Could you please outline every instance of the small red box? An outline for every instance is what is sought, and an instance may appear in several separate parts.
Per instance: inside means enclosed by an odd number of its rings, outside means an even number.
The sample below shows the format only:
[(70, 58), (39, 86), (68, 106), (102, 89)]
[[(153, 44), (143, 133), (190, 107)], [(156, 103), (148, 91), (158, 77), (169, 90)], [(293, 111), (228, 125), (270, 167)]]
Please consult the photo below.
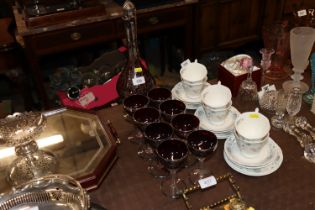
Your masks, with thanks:
[[(234, 75), (223, 66), (220, 63), (218, 70), (218, 80), (222, 82), (220, 83), (228, 87), (229, 87), (232, 93), (233, 97), (236, 97), (240, 86), (242, 81), (246, 79), (247, 77), (247, 73), (240, 75), (236, 76)], [(261, 81), (262, 73), (261, 69), (259, 69), (254, 71), (253, 70), (252, 77), (255, 82), (256, 82), (258, 90), (259, 92), (261, 85)]]

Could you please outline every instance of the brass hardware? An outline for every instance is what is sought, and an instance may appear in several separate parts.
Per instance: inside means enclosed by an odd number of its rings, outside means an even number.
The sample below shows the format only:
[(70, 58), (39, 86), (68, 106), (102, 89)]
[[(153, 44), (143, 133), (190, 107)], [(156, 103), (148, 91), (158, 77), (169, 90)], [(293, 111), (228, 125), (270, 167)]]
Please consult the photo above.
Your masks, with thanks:
[(72, 32), (70, 36), (72, 40), (77, 41), (81, 39), (81, 34), (78, 32), (73, 32), (73, 34)]
[(158, 23), (159, 23), (159, 21), (158, 17), (154, 16), (152, 17), (150, 17), (148, 21), (149, 21), (150, 24), (154, 25)]
[[(210, 210), (217, 207), (229, 202), (233, 199), (238, 198), (236, 199), (241, 199), (241, 196), (239, 187), (236, 185), (232, 175), (229, 173), (226, 174), (217, 178), (216, 178), (218, 185), (220, 182), (227, 181), (228, 181), (230, 186), (232, 189), (234, 193), (218, 201), (214, 202), (209, 205), (204, 206), (199, 210)], [(190, 205), (188, 194), (190, 194), (199, 190), (201, 190), (201, 188), (199, 184), (198, 184), (191, 187), (185, 189), (182, 194), (182, 199), (183, 197), (186, 206), (188, 210), (194, 209), (193, 208), (191, 204)]]

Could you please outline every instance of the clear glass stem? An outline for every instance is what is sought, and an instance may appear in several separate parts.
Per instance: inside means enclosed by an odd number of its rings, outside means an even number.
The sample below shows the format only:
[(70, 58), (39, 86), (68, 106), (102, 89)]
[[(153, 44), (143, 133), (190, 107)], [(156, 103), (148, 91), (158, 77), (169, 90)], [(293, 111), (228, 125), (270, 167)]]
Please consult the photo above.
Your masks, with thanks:
[(175, 185), (176, 187), (177, 177), (177, 170), (175, 169), (170, 169), (169, 172), (170, 170), (170, 175), (172, 189), (173, 187), (175, 191), (176, 190)]
[(205, 163), (204, 165), (205, 161), (205, 158), (198, 158), (198, 161), (199, 169), (202, 170), (205, 168)]
[(294, 81), (294, 82), (298, 83), (303, 79), (302, 72), (305, 70), (301, 71), (297, 69), (293, 68), (294, 74), (291, 75), (291, 77)]

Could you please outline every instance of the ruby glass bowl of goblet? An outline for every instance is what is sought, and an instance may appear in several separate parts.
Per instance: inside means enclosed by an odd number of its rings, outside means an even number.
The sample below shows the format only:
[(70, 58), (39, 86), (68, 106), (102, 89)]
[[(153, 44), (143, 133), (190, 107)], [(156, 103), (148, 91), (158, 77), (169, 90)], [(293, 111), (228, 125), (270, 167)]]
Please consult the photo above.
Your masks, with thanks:
[(180, 114), (176, 116), (172, 119), (171, 123), (173, 127), (175, 134), (181, 138), (182, 138), (186, 139), (190, 133), (194, 131), (199, 129), (199, 125), (200, 123), (199, 119), (195, 115), (186, 113), (187, 114)]
[(159, 108), (160, 104), (165, 101), (169, 99), (171, 99), (172, 95), (171, 91), (169, 89), (161, 87), (157, 87), (150, 90), (147, 95), (150, 100), (150, 104), (156, 108)]
[(136, 125), (137, 125), (143, 132), (146, 127), (147, 126), (152, 123), (159, 122), (160, 120), (160, 111), (152, 107), (143, 107), (145, 108), (141, 108), (134, 112), (133, 117), (133, 119)]
[(128, 115), (132, 116), (135, 111), (141, 108), (146, 107), (147, 107), (149, 103), (149, 99), (146, 96), (138, 94), (134, 94), (136, 95), (131, 95), (124, 100), (123, 103), (123, 107), (125, 111), (126, 111)]
[(187, 145), (192, 154), (196, 156), (197, 157), (206, 157), (216, 150), (218, 144), (218, 140), (215, 134), (209, 131), (205, 130), (199, 130), (192, 132), (187, 138)]
[(181, 114), (185, 113), (186, 107), (186, 105), (181, 101), (174, 99), (172, 100), (167, 100), (160, 104), (160, 110), (163, 117), (166, 121), (171, 122), (172, 119), (179, 114)]
[(177, 169), (181, 167), (188, 154), (188, 149), (185, 142), (179, 139), (173, 138), (169, 140), (167, 140), (158, 145), (156, 152), (159, 159), (166, 168), (171, 169)]
[(157, 148), (160, 143), (171, 138), (173, 134), (173, 130), (171, 125), (167, 123), (161, 122), (157, 122), (155, 123), (149, 124), (146, 128), (144, 132), (144, 135), (146, 140), (153, 148)]

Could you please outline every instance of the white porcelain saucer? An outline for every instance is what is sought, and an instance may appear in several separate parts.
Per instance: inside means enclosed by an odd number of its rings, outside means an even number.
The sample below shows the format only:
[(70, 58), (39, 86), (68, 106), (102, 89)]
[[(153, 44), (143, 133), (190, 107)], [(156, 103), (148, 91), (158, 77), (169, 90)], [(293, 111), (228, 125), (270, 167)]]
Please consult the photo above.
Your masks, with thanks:
[(226, 152), (224, 150), (224, 158), (226, 162), (230, 167), (236, 171), (245, 175), (252, 176), (263, 176), (268, 175), (276, 171), (281, 165), (283, 161), (283, 156), (281, 148), (270, 138), (268, 143), (273, 145), (271, 146), (274, 147), (274, 152), (270, 154), (272, 154), (272, 161), (268, 164), (261, 167), (248, 167), (236, 164), (230, 159), (229, 158)]
[(272, 143), (269, 138), (267, 145), (262, 149), (257, 157), (253, 158), (248, 158), (243, 156), (238, 146), (235, 138), (232, 134), (225, 142), (224, 147), (224, 151), (231, 162), (238, 165), (247, 167), (258, 168), (265, 166), (269, 164), (273, 161), (274, 155), (273, 155), (276, 151), (276, 145)]
[(210, 123), (205, 114), (203, 107), (200, 107), (196, 110), (194, 115), (198, 117), (200, 121), (200, 128), (211, 131), (217, 134), (220, 134), (231, 133), (234, 127), (234, 123), (237, 117), (240, 113), (236, 108), (232, 106), (225, 120), (224, 124), (220, 125), (215, 125)]
[[(199, 96), (196, 98), (188, 98), (185, 93), (185, 91), (182, 85), (182, 82), (178, 82), (173, 88), (171, 92), (172, 92), (172, 98), (175, 99), (179, 100), (185, 103), (187, 109), (192, 109), (194, 110), (201, 106), (201, 96)], [(206, 82), (206, 86), (208, 86), (211, 84), (207, 83)]]

